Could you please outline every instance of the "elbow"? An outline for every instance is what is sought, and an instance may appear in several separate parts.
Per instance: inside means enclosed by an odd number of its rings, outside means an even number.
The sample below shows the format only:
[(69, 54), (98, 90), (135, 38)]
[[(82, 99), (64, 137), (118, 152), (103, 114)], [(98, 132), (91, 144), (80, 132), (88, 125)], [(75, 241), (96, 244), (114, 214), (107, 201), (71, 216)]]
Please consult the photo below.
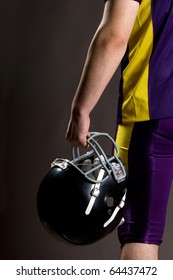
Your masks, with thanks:
[(116, 52), (117, 51), (124, 51), (124, 53), (127, 47), (128, 41), (128, 40), (127, 36), (120, 32), (112, 32), (112, 33), (108, 31), (109, 32), (103, 31), (102, 30), (96, 34), (95, 40), (94, 40), (96, 45), (101, 48), (106, 49), (110, 51)]

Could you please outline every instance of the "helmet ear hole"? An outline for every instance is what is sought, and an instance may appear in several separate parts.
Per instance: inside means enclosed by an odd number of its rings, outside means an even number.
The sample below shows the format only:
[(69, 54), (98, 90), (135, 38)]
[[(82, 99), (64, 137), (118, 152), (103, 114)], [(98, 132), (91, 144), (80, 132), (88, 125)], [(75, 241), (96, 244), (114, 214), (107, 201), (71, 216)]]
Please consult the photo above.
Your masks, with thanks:
[(113, 197), (109, 196), (107, 197), (106, 198), (106, 203), (107, 207), (113, 207), (115, 205), (115, 201)]

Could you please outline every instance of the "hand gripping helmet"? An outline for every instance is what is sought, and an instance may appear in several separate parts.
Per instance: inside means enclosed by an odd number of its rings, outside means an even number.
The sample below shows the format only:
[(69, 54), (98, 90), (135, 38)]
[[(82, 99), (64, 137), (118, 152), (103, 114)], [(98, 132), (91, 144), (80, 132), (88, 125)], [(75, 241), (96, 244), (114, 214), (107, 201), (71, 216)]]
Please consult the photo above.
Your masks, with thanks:
[[(72, 147), (73, 157), (71, 161), (67, 159), (58, 158), (51, 164), (51, 168), (43, 179), (39, 187), (37, 195), (37, 204), (38, 214), (42, 224), (47, 231), (53, 236), (57, 238), (62, 237), (64, 241), (81, 245), (88, 244), (96, 241), (110, 233), (118, 226), (123, 223), (124, 219), (122, 215), (122, 209), (124, 205), (126, 194), (126, 174), (124, 166), (118, 157), (118, 149), (114, 140), (106, 133), (91, 132), (90, 136), (87, 141), (89, 148), (82, 155), (78, 148)], [(112, 156), (107, 156), (100, 143), (101, 138), (110, 140), (116, 153)]]

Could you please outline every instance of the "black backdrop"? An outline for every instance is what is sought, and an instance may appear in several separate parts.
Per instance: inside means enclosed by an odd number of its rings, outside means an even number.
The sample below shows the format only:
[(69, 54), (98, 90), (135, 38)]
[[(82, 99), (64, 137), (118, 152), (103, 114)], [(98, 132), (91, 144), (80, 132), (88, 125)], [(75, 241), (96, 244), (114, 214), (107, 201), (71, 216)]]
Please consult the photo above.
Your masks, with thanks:
[[(71, 151), (69, 144), (65, 141), (64, 137), (70, 110), (70, 106), (80, 75), (88, 46), (102, 15), (104, 1), (82, 0), (65, 0), (61, 1), (49, 0), (0, 0), (0, 155), (0, 259), (117, 259), (119, 254), (119, 245), (116, 232), (104, 239), (92, 245), (81, 247), (71, 246), (58, 242), (48, 235), (42, 227), (38, 218), (36, 208), (36, 194), (40, 182), (49, 168), (50, 164), (55, 157), (70, 157)], [(117, 73), (106, 90), (103, 96), (92, 115), (91, 131), (106, 131), (113, 136), (116, 117), (116, 92), (118, 88), (119, 73)], [(165, 235), (165, 243), (161, 246), (160, 259), (172, 259), (173, 255), (171, 212), (173, 211), (172, 202), (170, 198)]]

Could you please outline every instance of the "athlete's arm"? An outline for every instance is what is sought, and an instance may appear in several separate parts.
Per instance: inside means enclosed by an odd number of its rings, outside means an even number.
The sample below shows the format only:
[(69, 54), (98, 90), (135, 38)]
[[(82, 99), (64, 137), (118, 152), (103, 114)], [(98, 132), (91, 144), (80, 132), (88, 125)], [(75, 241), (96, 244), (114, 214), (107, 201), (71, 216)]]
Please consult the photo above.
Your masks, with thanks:
[(130, 34), (132, 30), (139, 6), (138, 2), (131, 0), (108, 0), (105, 5), (103, 16), (100, 24), (91, 42), (87, 55), (80, 81), (72, 103), (70, 120), (68, 126), (66, 134), (66, 139), (73, 145), (79, 145), (86, 146), (86, 137), (89, 136), (90, 114), (96, 104), (101, 96), (120, 63), (125, 52)]

